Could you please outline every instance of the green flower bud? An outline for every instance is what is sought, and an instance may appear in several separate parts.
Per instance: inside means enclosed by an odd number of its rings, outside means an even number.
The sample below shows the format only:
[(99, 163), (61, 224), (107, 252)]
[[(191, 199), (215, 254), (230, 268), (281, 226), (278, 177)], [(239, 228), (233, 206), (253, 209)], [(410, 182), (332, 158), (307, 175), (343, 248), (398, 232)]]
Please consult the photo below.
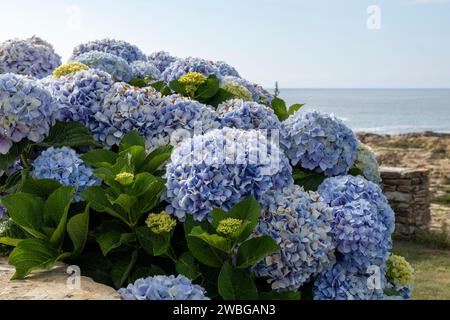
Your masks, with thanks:
[(176, 220), (170, 216), (170, 215), (165, 212), (162, 212), (158, 214), (149, 214), (149, 215), (146, 221), (146, 225), (150, 228), (152, 232), (156, 234), (167, 233), (171, 231), (175, 228), (176, 224)]
[(134, 174), (127, 172), (123, 172), (121, 173), (120, 173), (115, 176), (115, 181), (119, 182), (121, 185), (126, 186), (133, 184), (134, 180)]
[(251, 101), (253, 100), (251, 92), (246, 88), (238, 83), (228, 82), (223, 85), (222, 88), (227, 91), (231, 93), (237, 98), (242, 99), (247, 101)]
[(404, 257), (392, 254), (390, 258), (388, 259), (387, 264), (387, 268), (386, 275), (389, 282), (395, 285), (400, 286), (405, 286), (411, 283), (413, 279), (414, 270)]
[(221, 221), (220, 221), (216, 231), (221, 235), (225, 236), (227, 238), (234, 238), (237, 236), (237, 232), (241, 229), (243, 222), (243, 221), (238, 219), (232, 218), (227, 218)]
[(200, 73), (196, 72), (190, 72), (178, 78), (178, 82), (184, 85), (185, 89), (189, 96), (194, 96), (196, 92), (200, 85), (207, 81), (207, 77)]
[(53, 75), (54, 78), (59, 78), (66, 75), (70, 74), (75, 73), (82, 70), (87, 70), (90, 68), (86, 65), (78, 62), (71, 62), (61, 66), (54, 70)]

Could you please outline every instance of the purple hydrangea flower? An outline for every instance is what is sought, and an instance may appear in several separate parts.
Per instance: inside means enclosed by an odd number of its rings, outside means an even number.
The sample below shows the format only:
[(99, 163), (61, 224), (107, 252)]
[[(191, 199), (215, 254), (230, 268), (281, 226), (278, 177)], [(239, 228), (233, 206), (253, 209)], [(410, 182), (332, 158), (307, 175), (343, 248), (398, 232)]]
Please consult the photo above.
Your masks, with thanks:
[(273, 290), (280, 291), (296, 291), (313, 276), (321, 272), (334, 264), (334, 247), (331, 236), (331, 223), (333, 219), (331, 208), (325, 204), (317, 193), (311, 192), (307, 193), (299, 186), (294, 185), (285, 188), (283, 192), (275, 197), (275, 201), (269, 205), (277, 209), (268, 209), (263, 215), (256, 230), (256, 235), (267, 235), (273, 238), (280, 247), (281, 251), (268, 256), (254, 267), (256, 275), (267, 278)]
[(154, 80), (156, 80), (160, 79), (161, 75), (161, 73), (156, 66), (149, 62), (143, 61), (136, 61), (132, 63), (131, 64), (132, 74), (132, 78), (150, 78)]
[(20, 75), (8, 73), (0, 76), (0, 154), (6, 154), (14, 143), (19, 142), (26, 138), (31, 141), (36, 142), (40, 142), (45, 138), (48, 133), (53, 120), (55, 108), (50, 92), (40, 85), (38, 81)]
[(138, 279), (132, 284), (130, 284), (125, 288), (120, 289), (119, 292), (124, 300), (211, 300), (206, 295), (205, 289), (198, 285), (194, 285), (189, 279), (181, 275), (176, 276), (164, 276), (160, 275), (158, 276)]
[(100, 70), (109, 73), (115, 80), (127, 82), (131, 80), (132, 76), (132, 69), (129, 64), (126, 60), (115, 55), (109, 53), (97, 51), (88, 51), (77, 56), (73, 57), (73, 61), (85, 64), (91, 68)]
[(145, 61), (147, 59), (144, 53), (136, 46), (124, 41), (111, 39), (103, 39), (99, 40), (91, 41), (85, 44), (81, 44), (74, 48), (72, 58), (80, 55), (87, 52), (94, 51), (98, 51), (115, 55), (125, 60), (126, 62), (131, 63), (138, 60)]
[(25, 40), (14, 39), (6, 41), (0, 44), (0, 73), (12, 73), (31, 76), (38, 78), (42, 78), (52, 73), (61, 63), (61, 57), (56, 54), (52, 46), (47, 42), (37, 37), (33, 37)]
[(268, 141), (266, 137), (255, 130), (245, 131), (228, 128), (224, 128), (211, 131), (203, 135), (197, 135), (184, 141), (173, 151), (171, 160), (166, 167), (167, 189), (166, 199), (170, 205), (166, 208), (167, 212), (176, 216), (180, 221), (184, 221), (186, 214), (191, 214), (196, 220), (201, 221), (211, 218), (210, 213), (211, 209), (216, 207), (228, 210), (235, 204), (247, 196), (253, 195), (259, 200), (265, 197), (268, 192), (275, 189), (281, 189), (293, 183), (292, 174), (292, 169), (283, 154), (276, 145)]
[(281, 142), (284, 147), (285, 151), (293, 166), (298, 165), (307, 169), (322, 172), (327, 176), (346, 174), (353, 165), (356, 159), (359, 142), (351, 129), (346, 126), (342, 121), (331, 115), (324, 114), (319, 112), (311, 112), (303, 113), (298, 111), (283, 122), (284, 130)]
[(91, 186), (100, 184), (101, 180), (94, 175), (92, 169), (82, 161), (74, 150), (66, 147), (60, 148), (55, 148), (51, 147), (41, 153), (39, 157), (32, 163), (33, 170), (31, 174), (34, 178), (41, 179), (49, 179), (54, 180), (65, 186), (76, 186), (77, 190), (73, 200), (77, 202), (81, 201), (80, 192)]
[(172, 56), (168, 52), (164, 51), (158, 51), (153, 53), (149, 56), (148, 61), (153, 64), (158, 68), (161, 73), (163, 73), (166, 68), (172, 63), (176, 61), (177, 59), (176, 57)]

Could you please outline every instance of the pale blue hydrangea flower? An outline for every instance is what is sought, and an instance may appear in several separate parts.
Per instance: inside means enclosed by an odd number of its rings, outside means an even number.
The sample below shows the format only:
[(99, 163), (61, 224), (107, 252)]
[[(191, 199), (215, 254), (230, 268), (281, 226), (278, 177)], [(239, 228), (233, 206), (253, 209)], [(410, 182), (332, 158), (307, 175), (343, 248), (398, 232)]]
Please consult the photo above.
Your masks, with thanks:
[(392, 246), (391, 234), (394, 230), (394, 214), (380, 187), (360, 176), (340, 176), (326, 179), (318, 188), (318, 192), (333, 209), (334, 221), (332, 225), (334, 239), (339, 260), (346, 264), (348, 271), (355, 272), (366, 272), (369, 266), (375, 265), (384, 270), (386, 269), (386, 262), (389, 257)]
[(213, 64), (216, 68), (217, 69), (216, 74), (219, 77), (231, 76), (236, 77), (240, 77), (240, 76), (237, 70), (233, 67), (227, 63), (223, 61), (214, 61)]
[(164, 98), (166, 104), (161, 104), (157, 110), (155, 116), (156, 120), (149, 124), (149, 128), (145, 136), (149, 144), (150, 149), (164, 146), (168, 144), (177, 145), (180, 139), (185, 138), (188, 133), (190, 137), (194, 133), (201, 134), (213, 129), (219, 128), (220, 124), (214, 111), (211, 107), (190, 99), (181, 97), (177, 95), (173, 95)]
[(132, 78), (150, 78), (154, 80), (156, 80), (160, 79), (161, 75), (161, 73), (156, 66), (149, 62), (143, 61), (136, 61), (132, 63), (131, 64), (132, 74)]
[(216, 207), (228, 210), (235, 204), (244, 198), (253, 195), (257, 200), (261, 200), (272, 190), (280, 190), (293, 183), (292, 174), (292, 169), (284, 155), (275, 144), (268, 141), (265, 135), (259, 134), (257, 130), (245, 131), (229, 128), (224, 128), (211, 131), (203, 135), (197, 135), (184, 141), (173, 151), (171, 160), (166, 167), (167, 191), (166, 200), (170, 204), (165, 211), (176, 216), (180, 221), (184, 221), (186, 214), (191, 214), (196, 220), (201, 221), (211, 218), (210, 212), (212, 208)]
[(281, 123), (271, 108), (254, 102), (249, 102), (238, 99), (233, 99), (225, 102), (218, 106), (217, 110), (217, 114), (221, 122), (224, 127), (232, 127), (243, 130), (256, 129), (278, 130), (279, 134), (282, 129)]
[(100, 109), (101, 104), (106, 94), (110, 89), (113, 83), (111, 76), (107, 73), (96, 69), (91, 69), (48, 80), (47, 86), (52, 94), (58, 106), (57, 119), (61, 121), (75, 121), (80, 122), (91, 128), (91, 121), (96, 120), (92, 118)]
[(358, 150), (357, 158), (355, 163), (355, 167), (362, 171), (364, 177), (369, 180), (377, 184), (381, 184), (381, 178), (379, 165), (375, 154), (371, 148), (365, 144), (361, 144)]
[(275, 196), (274, 202), (269, 205), (274, 206), (275, 210), (268, 209), (264, 213), (256, 230), (256, 235), (266, 235), (272, 237), (280, 247), (281, 251), (268, 256), (260, 262), (253, 268), (257, 276), (267, 278), (273, 290), (280, 291), (296, 291), (313, 276), (321, 272), (334, 264), (334, 247), (331, 236), (331, 223), (333, 219), (331, 208), (325, 204), (317, 193), (311, 192), (307, 193), (300, 187), (295, 185), (286, 188), (279, 196)]
[(90, 122), (88, 126), (96, 140), (102, 143), (108, 147), (117, 146), (125, 134), (133, 130), (137, 130), (141, 135), (145, 136), (152, 132), (152, 128), (156, 122), (160, 120), (156, 115), (157, 110), (168, 103), (155, 89), (150, 87), (142, 88), (136, 88), (124, 83), (115, 83), (105, 95), (99, 108)]
[(54, 180), (65, 186), (76, 186), (77, 188), (76, 193), (73, 200), (77, 202), (81, 201), (80, 192), (91, 186), (100, 184), (101, 183), (100, 179), (94, 176), (92, 168), (91, 168), (84, 163), (73, 149), (65, 147), (59, 148), (55, 148), (51, 147), (41, 153), (40, 156), (35, 159), (32, 165), (33, 169), (31, 174), (34, 178), (41, 179), (49, 179)]
[(347, 270), (346, 267), (339, 263), (337, 263), (331, 268), (319, 275), (314, 284), (314, 300), (380, 300), (384, 299), (383, 289), (377, 289), (369, 284), (369, 275), (365, 274), (355, 274)]
[(208, 76), (212, 75), (216, 73), (216, 69), (212, 62), (204, 59), (192, 57), (190, 57), (183, 59), (179, 59), (170, 64), (164, 71), (162, 74), (162, 78), (167, 82), (178, 80), (182, 76), (188, 73), (193, 72), (197, 72), (202, 74)]
[(74, 57), (72, 61), (80, 62), (92, 68), (104, 71), (108, 73), (117, 81), (122, 81), (127, 82), (131, 80), (132, 76), (132, 70), (128, 62), (118, 56), (108, 53), (97, 51), (89, 51)]
[(351, 129), (346, 126), (343, 122), (332, 115), (324, 114), (316, 111), (304, 113), (298, 111), (283, 122), (284, 130), (283, 129), (284, 137), (282, 137), (281, 142), (284, 147), (285, 151), (293, 166), (299, 165), (304, 168), (318, 172), (322, 172), (327, 176), (333, 176), (347, 173), (354, 163), (356, 159), (359, 142)]
[(173, 56), (169, 53), (165, 51), (158, 51), (153, 53), (149, 56), (148, 61), (153, 64), (158, 68), (161, 73), (165, 72), (164, 71), (169, 65), (177, 60), (177, 58)]
[(20, 75), (8, 73), (0, 75), (0, 154), (6, 154), (14, 143), (27, 139), (34, 142), (41, 142), (47, 135), (52, 124), (55, 110), (55, 106), (50, 92), (40, 85), (37, 80)]
[(126, 62), (131, 63), (139, 60), (144, 61), (148, 59), (143, 52), (136, 46), (122, 40), (106, 39), (99, 40), (91, 41), (85, 44), (81, 44), (74, 48), (73, 53), (73, 57), (78, 56), (84, 53), (92, 51), (98, 51), (107, 53), (112, 54), (121, 58), (125, 60)]
[(158, 276), (138, 279), (133, 284), (129, 284), (126, 288), (123, 288), (118, 291), (124, 300), (211, 300), (206, 295), (205, 289), (198, 285), (194, 285), (189, 279), (182, 275), (174, 276), (164, 276), (160, 275)]
[(61, 57), (56, 54), (52, 46), (47, 42), (37, 37), (33, 37), (25, 40), (14, 39), (6, 41), (0, 44), (0, 73), (12, 73), (31, 76), (38, 78), (42, 78), (52, 73), (61, 63)]
[(220, 76), (219, 79), (223, 87), (226, 83), (231, 83), (240, 85), (247, 89), (252, 94), (252, 98), (254, 102), (262, 102), (268, 105), (271, 105), (271, 102), (274, 98), (272, 94), (259, 85), (252, 83), (245, 79), (235, 76)]

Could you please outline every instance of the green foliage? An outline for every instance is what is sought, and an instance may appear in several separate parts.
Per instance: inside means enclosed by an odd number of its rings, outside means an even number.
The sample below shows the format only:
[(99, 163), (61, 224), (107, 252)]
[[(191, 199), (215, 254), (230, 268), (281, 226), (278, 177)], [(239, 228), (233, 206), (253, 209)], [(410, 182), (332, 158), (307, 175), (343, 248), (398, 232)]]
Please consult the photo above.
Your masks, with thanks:
[(275, 97), (272, 101), (272, 102), (271, 106), (280, 121), (282, 121), (286, 120), (289, 116), (293, 114), (299, 110), (305, 105), (303, 104), (297, 104), (291, 105), (288, 109), (285, 101), (277, 97)]
[(295, 167), (293, 171), (293, 178), (296, 184), (302, 186), (305, 190), (310, 191), (317, 191), (318, 188), (326, 178), (324, 174), (316, 172), (301, 168), (302, 167)]

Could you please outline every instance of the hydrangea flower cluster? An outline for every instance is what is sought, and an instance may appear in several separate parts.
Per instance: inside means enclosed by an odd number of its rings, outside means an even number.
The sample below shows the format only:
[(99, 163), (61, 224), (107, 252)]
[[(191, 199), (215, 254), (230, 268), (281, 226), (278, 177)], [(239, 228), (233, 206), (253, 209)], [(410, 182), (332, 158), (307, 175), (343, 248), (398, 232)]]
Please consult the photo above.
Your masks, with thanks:
[(233, 99), (225, 102), (218, 106), (217, 111), (218, 116), (221, 122), (224, 127), (232, 127), (243, 130), (258, 129), (276, 130), (280, 133), (282, 129), (281, 123), (271, 108), (254, 102), (249, 102), (238, 99)]
[(221, 85), (222, 88), (227, 91), (233, 94), (236, 98), (241, 99), (247, 101), (252, 101), (253, 99), (252, 93), (246, 88), (242, 85), (234, 82), (228, 82), (226, 83)]
[(156, 111), (168, 103), (155, 89), (150, 87), (142, 88), (137, 88), (121, 82), (119, 83), (114, 83), (108, 91), (103, 93), (102, 102), (99, 104), (93, 117), (89, 122), (89, 127), (92, 132), (95, 139), (108, 147), (119, 144), (122, 137), (127, 133), (133, 130), (137, 130), (141, 135), (146, 136), (150, 135), (156, 123), (160, 121), (156, 115)]
[(144, 61), (148, 59), (143, 52), (136, 46), (124, 41), (111, 39), (104, 39), (100, 40), (91, 41), (85, 44), (81, 44), (74, 48), (73, 53), (73, 58), (87, 52), (93, 51), (97, 51), (112, 54), (121, 58), (125, 60), (126, 62), (131, 63), (138, 60)]
[(216, 229), (217, 233), (229, 239), (234, 239), (237, 235), (238, 237), (238, 232), (242, 229), (243, 221), (239, 219), (233, 218), (227, 218), (220, 221)]
[(413, 279), (414, 270), (404, 257), (399, 256), (394, 254), (393, 253), (387, 261), (387, 270), (386, 275), (389, 282), (396, 286), (401, 286), (399, 287), (410, 285)]
[(260, 86), (252, 83), (245, 79), (235, 76), (230, 75), (228, 76), (223, 76), (219, 77), (221, 83), (221, 87), (226, 87), (235, 86), (233, 87), (242, 86), (250, 92), (252, 98), (250, 99), (256, 102), (263, 102), (268, 105), (270, 105), (273, 98), (273, 95), (266, 90)]
[(152, 232), (156, 234), (166, 233), (170, 232), (175, 228), (176, 224), (176, 220), (171, 216), (165, 212), (162, 212), (158, 214), (150, 214), (147, 218), (145, 223)]
[(292, 174), (292, 169), (283, 154), (276, 145), (268, 141), (266, 137), (256, 131), (245, 131), (228, 128), (224, 128), (211, 131), (203, 135), (197, 135), (184, 141), (173, 151), (171, 161), (166, 167), (167, 189), (166, 199), (170, 205), (166, 208), (167, 212), (176, 216), (180, 221), (184, 221), (186, 214), (192, 214), (195, 220), (202, 221), (206, 219), (211, 219), (210, 212), (212, 208), (216, 207), (228, 210), (236, 203), (249, 195), (253, 195), (259, 200), (266, 196), (270, 190), (280, 190), (293, 183)]
[(131, 68), (132, 78), (149, 78), (155, 80), (156, 80), (160, 79), (161, 75), (160, 71), (156, 66), (149, 62), (145, 61), (136, 61), (132, 63), (131, 64)]
[(213, 64), (216, 68), (217, 69), (215, 74), (219, 77), (233, 76), (234, 77), (240, 77), (240, 76), (238, 72), (235, 68), (223, 61), (217, 61), (213, 62)]
[(183, 139), (194, 134), (201, 134), (221, 126), (213, 109), (210, 107), (190, 99), (181, 97), (177, 95), (165, 97), (164, 101), (156, 111), (155, 116), (155, 121), (148, 123), (149, 127), (145, 135), (149, 145), (150, 149), (164, 146), (168, 144), (176, 145)]
[(130, 284), (125, 288), (120, 289), (119, 292), (124, 300), (210, 300), (206, 295), (205, 289), (198, 285), (194, 285), (189, 279), (181, 275), (176, 276), (164, 276), (161, 275), (157, 276), (138, 279), (132, 284)]
[(38, 78), (43, 78), (48, 75), (61, 64), (61, 57), (56, 54), (52, 46), (47, 42), (37, 37), (33, 37), (25, 40), (14, 39), (6, 41), (0, 44), (0, 73), (12, 73), (31, 76)]
[(91, 186), (100, 184), (101, 183), (100, 179), (94, 176), (92, 169), (82, 161), (74, 150), (66, 147), (58, 148), (51, 147), (41, 153), (39, 157), (32, 163), (33, 170), (31, 174), (34, 178), (41, 179), (49, 179), (54, 180), (65, 186), (76, 186), (77, 188), (74, 198), (75, 203), (81, 201), (80, 192)]
[(371, 148), (365, 144), (361, 144), (358, 149), (357, 160), (356, 158), (355, 167), (362, 171), (364, 177), (370, 181), (379, 184), (381, 183), (381, 178), (379, 165), (375, 154)]
[(165, 51), (158, 51), (153, 53), (148, 57), (148, 61), (157, 67), (162, 74), (169, 65), (177, 60), (177, 58), (173, 56), (169, 53)]
[(296, 291), (313, 276), (323, 271), (333, 264), (335, 260), (334, 253), (334, 247), (331, 236), (331, 224), (333, 220), (332, 211), (330, 207), (324, 203), (318, 194), (313, 192), (307, 193), (299, 186), (293, 185), (284, 189), (284, 191), (271, 205), (275, 206), (275, 210), (268, 209), (261, 218), (256, 231), (258, 235), (267, 235), (273, 238), (281, 248), (281, 251), (268, 256), (254, 267), (255, 273), (259, 276), (268, 278), (273, 290), (282, 291)]
[(284, 135), (281, 140), (284, 149), (293, 166), (298, 165), (304, 168), (318, 172), (322, 172), (327, 176), (333, 176), (342, 174), (346, 174), (353, 165), (356, 159), (359, 142), (351, 129), (346, 126), (342, 121), (331, 115), (324, 114), (319, 112), (311, 112), (303, 113), (298, 111), (283, 122), (284, 130)]
[(36, 142), (40, 142), (45, 138), (48, 133), (53, 120), (55, 108), (51, 94), (35, 80), (20, 75), (7, 73), (0, 76), (0, 154), (7, 154), (13, 143), (19, 142), (26, 138), (31, 141)]
[(61, 66), (54, 70), (53, 74), (53, 77), (58, 78), (73, 73), (84, 70), (88, 70), (90, 68), (86, 65), (78, 62), (70, 62), (66, 64)]
[(113, 83), (111, 76), (107, 73), (99, 70), (92, 69), (84, 71), (80, 71), (76, 73), (67, 75), (60, 78), (52, 78), (46, 84), (58, 106), (56, 118), (61, 121), (78, 121), (90, 127), (95, 125), (90, 123), (92, 120), (92, 116), (100, 110), (100, 106), (106, 94), (110, 89)]
[(129, 63), (124, 59), (116, 55), (104, 52), (96, 51), (88, 51), (77, 56), (73, 57), (73, 61), (81, 63), (86, 65), (91, 68), (101, 70), (109, 73), (112, 77), (118, 81), (123, 81), (127, 82), (131, 80), (132, 76), (132, 69)]
[(182, 76), (188, 73), (193, 72), (197, 72), (202, 74), (208, 76), (215, 74), (216, 70), (215, 66), (209, 61), (204, 59), (192, 57), (188, 57), (184, 59), (179, 59), (170, 64), (164, 71), (162, 74), (162, 78), (167, 82), (178, 80)]

